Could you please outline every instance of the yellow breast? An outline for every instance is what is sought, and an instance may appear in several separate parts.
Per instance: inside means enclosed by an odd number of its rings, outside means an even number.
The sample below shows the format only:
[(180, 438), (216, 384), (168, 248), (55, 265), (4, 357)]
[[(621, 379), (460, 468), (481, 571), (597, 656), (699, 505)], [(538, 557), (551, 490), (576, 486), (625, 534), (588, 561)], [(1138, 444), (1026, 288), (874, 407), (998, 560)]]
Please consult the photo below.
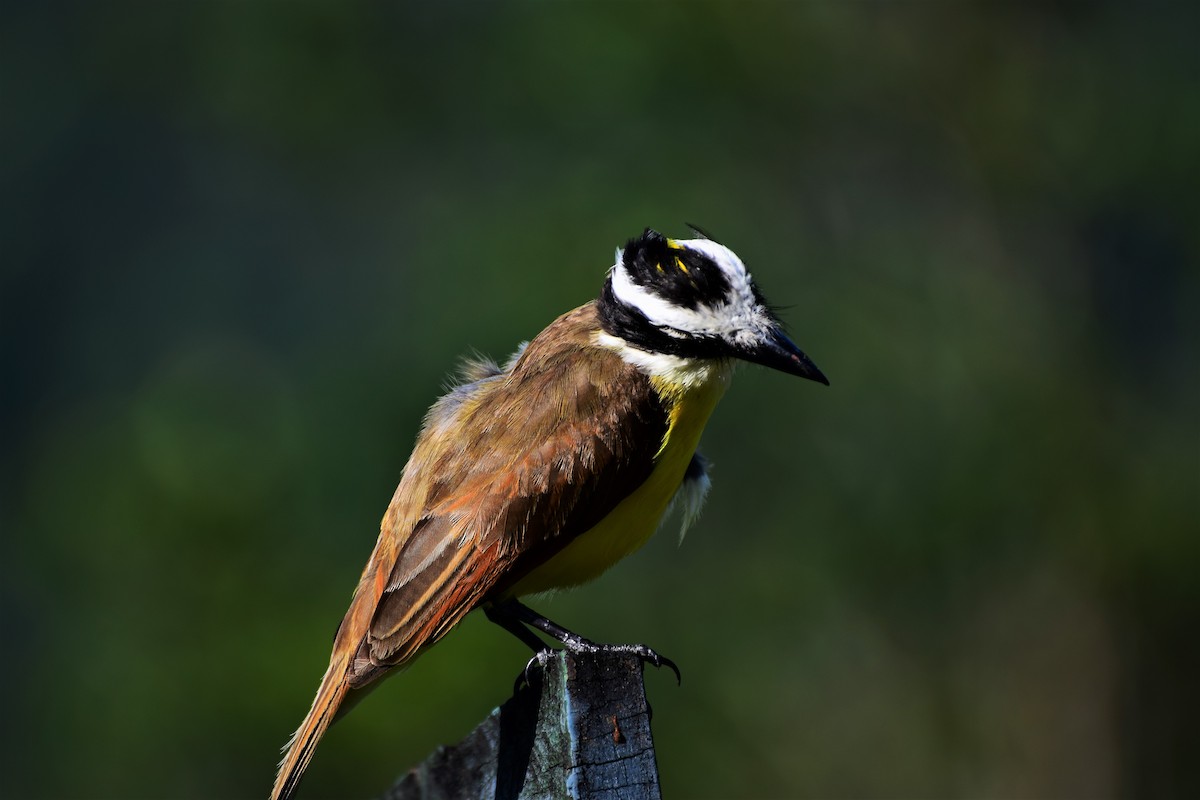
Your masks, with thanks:
[(675, 384), (662, 377), (652, 378), (655, 387), (669, 404), (669, 423), (651, 473), (646, 480), (596, 525), (582, 534), (549, 560), (532, 571), (513, 587), (511, 594), (518, 596), (573, 586), (595, 579), (618, 561), (640, 548), (656, 530), (664, 512), (679, 487), (708, 419), (728, 384), (728, 371), (715, 369), (712, 379), (688, 384)]

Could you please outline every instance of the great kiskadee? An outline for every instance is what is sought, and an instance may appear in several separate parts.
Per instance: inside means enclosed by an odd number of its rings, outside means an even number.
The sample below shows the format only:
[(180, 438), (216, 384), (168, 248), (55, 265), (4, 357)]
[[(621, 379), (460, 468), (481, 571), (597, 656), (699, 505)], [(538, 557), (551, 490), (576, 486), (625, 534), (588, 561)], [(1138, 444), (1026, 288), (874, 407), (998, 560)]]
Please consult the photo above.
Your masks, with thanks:
[[(563, 629), (518, 602), (517, 597), (591, 581), (647, 541), (674, 500), (683, 502), (685, 525), (695, 514), (709, 486), (703, 460), (696, 452), (701, 431), (729, 383), (736, 358), (827, 384), (826, 378), (786, 334), (737, 255), (693, 227), (698, 238), (676, 241), (649, 229), (620, 249), (598, 299), (560, 316), (501, 367), (486, 361), (468, 365), (464, 383), (433, 404), (381, 525), (381, 531), (335, 639), (331, 659), (308, 715), (287, 745), (271, 798), (290, 798), (322, 735), (342, 707), (378, 679), (413, 660), (477, 607), (539, 652), (546, 648), (530, 627), (556, 638), (569, 649), (603, 648)], [(670, 663), (645, 646), (618, 646), (657, 664)]]

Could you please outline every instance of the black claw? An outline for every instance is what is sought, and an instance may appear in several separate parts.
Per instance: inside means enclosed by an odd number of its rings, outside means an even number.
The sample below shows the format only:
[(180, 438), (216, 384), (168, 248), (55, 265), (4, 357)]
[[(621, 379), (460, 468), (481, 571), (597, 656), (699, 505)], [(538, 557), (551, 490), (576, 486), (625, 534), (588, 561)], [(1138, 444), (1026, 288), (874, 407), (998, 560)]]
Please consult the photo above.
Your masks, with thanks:
[(514, 682), (513, 693), (516, 694), (523, 686), (528, 686), (532, 688), (534, 684), (533, 674), (530, 673), (535, 664), (540, 668), (544, 668), (546, 661), (557, 651), (547, 648), (537, 652), (529, 660)]
[(682, 679), (680, 670), (679, 669), (675, 662), (665, 657), (659, 656), (659, 662), (654, 665), (657, 667), (662, 666), (666, 666), (675, 674), (677, 681), (677, 686), (681, 686)]
[(644, 662), (648, 662), (657, 668), (665, 666), (671, 670), (675, 674), (677, 681), (677, 685), (681, 685), (681, 673), (678, 667), (674, 661), (666, 657), (659, 654), (652, 649), (643, 645), (634, 645), (635, 652)]

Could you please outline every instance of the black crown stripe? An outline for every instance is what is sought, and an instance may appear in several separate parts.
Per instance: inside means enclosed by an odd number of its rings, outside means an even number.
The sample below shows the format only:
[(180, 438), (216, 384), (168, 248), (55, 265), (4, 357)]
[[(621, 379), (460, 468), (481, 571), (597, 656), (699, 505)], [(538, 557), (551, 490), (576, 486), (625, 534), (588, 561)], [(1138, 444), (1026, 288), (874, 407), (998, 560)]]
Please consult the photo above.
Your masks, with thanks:
[(621, 261), (633, 283), (656, 295), (671, 304), (684, 309), (694, 310), (701, 305), (715, 306), (726, 301), (730, 288), (729, 281), (716, 263), (703, 253), (679, 245), (648, 227), (641, 236), (626, 242)]

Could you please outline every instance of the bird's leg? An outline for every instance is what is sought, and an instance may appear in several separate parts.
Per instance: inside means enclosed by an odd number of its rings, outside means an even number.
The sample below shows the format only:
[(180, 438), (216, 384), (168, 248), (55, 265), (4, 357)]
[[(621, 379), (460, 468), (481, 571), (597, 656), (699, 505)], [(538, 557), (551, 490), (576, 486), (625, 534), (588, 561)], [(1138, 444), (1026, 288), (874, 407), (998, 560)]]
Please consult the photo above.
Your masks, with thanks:
[[(488, 620), (502, 627), (532, 649), (536, 654), (547, 650), (547, 644), (525, 626), (517, 614), (513, 613), (510, 604), (520, 605), (515, 600), (496, 604), (491, 604), (484, 606), (484, 613)], [(519, 606), (524, 610), (529, 611), (523, 606)]]
[(536, 654), (526, 666), (526, 672), (535, 661), (543, 666), (549, 653), (542, 641), (524, 626), (535, 628), (559, 642), (570, 652), (581, 653), (612, 652), (634, 655), (656, 667), (667, 666), (676, 674), (677, 682), (681, 682), (681, 675), (676, 663), (643, 644), (599, 644), (586, 639), (545, 617), (512, 598), (486, 607), (485, 612), (488, 619), (500, 625), (534, 649)]
[(515, 680), (513, 690), (515, 694), (523, 684), (532, 686), (531, 669), (535, 663), (540, 667), (544, 667), (553, 651), (547, 644), (526, 627), (509, 606), (508, 601), (500, 604), (487, 604), (483, 609), (486, 617), (492, 622), (500, 626), (515, 636), (534, 651), (534, 655), (527, 663), (522, 671)]

